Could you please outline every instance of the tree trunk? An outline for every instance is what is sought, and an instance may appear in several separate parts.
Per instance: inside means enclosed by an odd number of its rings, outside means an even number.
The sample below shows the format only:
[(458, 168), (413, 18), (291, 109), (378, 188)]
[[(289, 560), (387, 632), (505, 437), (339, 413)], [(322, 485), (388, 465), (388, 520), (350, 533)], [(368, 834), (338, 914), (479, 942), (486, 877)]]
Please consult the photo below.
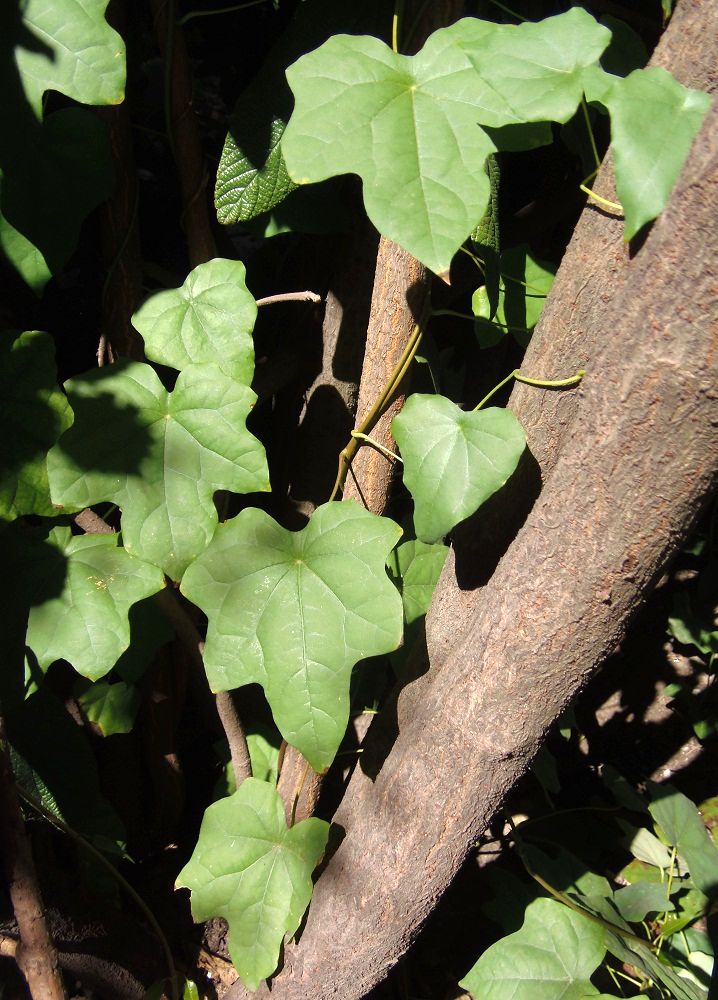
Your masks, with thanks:
[[(611, 234), (603, 247), (590, 239), (579, 255), (573, 245), (550, 298), (562, 304), (561, 327), (572, 333), (576, 346), (550, 335), (558, 306), (550, 306), (526, 365), (541, 376), (568, 374), (575, 364), (590, 359), (589, 372), (580, 389), (565, 398), (524, 389), (512, 396), (512, 407), (527, 426), (530, 445), (542, 465), (544, 487), (523, 525), (484, 587), (462, 597), (459, 585), (445, 576), (430, 628), (459, 641), (432, 646), (432, 667), (399, 694), (395, 715), (387, 708), (371, 729), (365, 751), (333, 822), (343, 836), (319, 880), (299, 945), (286, 948), (284, 968), (272, 983), (272, 1000), (358, 1000), (383, 978), (405, 951), (514, 782), (523, 774), (550, 726), (620, 640), (632, 616), (698, 515), (718, 476), (717, 304), (718, 214), (718, 106), (709, 114), (669, 206), (633, 258)], [(718, 16), (713, 3), (684, 2), (669, 35), (693, 30), (694, 48), (676, 43), (698, 63), (718, 37), (708, 24)], [(591, 226), (614, 231), (615, 224), (590, 206)], [(236, 1000), (245, 994), (237, 987), (229, 995)]]

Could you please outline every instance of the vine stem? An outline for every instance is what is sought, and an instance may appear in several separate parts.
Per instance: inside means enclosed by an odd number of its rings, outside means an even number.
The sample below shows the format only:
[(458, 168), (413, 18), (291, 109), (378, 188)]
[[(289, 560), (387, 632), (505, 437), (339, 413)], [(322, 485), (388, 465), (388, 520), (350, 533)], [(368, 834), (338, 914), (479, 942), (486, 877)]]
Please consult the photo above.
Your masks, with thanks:
[(49, 810), (39, 801), (17, 786), (18, 795), (24, 802), (42, 816), (51, 824), (73, 840), (96, 859), (112, 876), (134, 902), (152, 928), (163, 950), (168, 970), (172, 1000), (179, 1000), (177, 985), (177, 973), (169, 943), (152, 911), (132, 886), (106, 858), (103, 854), (81, 835)]
[(351, 463), (364, 437), (368, 434), (379, 419), (407, 373), (422, 340), (424, 327), (430, 314), (430, 307), (428, 301), (403, 352), (382, 391), (357, 429), (352, 432), (350, 441), (340, 453), (336, 480), (329, 501), (333, 501), (341, 490), (345, 481)]
[(505, 385), (513, 379), (524, 384), (540, 388), (565, 388), (574, 386), (579, 384), (585, 375), (585, 369), (579, 369), (576, 375), (562, 379), (554, 380), (542, 380), (529, 377), (521, 374), (520, 370), (517, 369), (513, 371), (489, 392), (474, 408), (474, 412), (479, 410)]
[(307, 290), (303, 291), (280, 293), (255, 300), (258, 307), (291, 301), (307, 301), (315, 303), (322, 303), (322, 297), (313, 291)]
[(177, 20), (177, 24), (181, 26), (196, 18), (236, 12), (266, 3), (268, 0), (247, 0), (247, 2), (242, 3), (224, 8), (215, 8), (207, 10), (193, 10), (185, 14)]
[(351, 433), (352, 438), (356, 438), (374, 447), (382, 454), (389, 459), (393, 459), (399, 462), (402, 462), (401, 457), (397, 454), (384, 446), (379, 442), (372, 438), (370, 436), (359, 431), (353, 430)]
[(398, 54), (398, 45), (399, 25), (401, 17), (403, 5), (403, 0), (396, 0), (394, 10), (392, 21), (392, 49), (394, 53)]

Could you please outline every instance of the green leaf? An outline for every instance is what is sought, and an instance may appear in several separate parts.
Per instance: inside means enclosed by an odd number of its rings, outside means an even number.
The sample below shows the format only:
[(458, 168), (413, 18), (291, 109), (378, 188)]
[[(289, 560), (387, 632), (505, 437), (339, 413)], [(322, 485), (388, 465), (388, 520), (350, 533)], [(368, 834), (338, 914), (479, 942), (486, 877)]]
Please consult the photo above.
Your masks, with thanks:
[(300, 750), (315, 770), (324, 771), (331, 763), (345, 731), (349, 710), (349, 686), (352, 667), (361, 659), (395, 650), (402, 637), (402, 610), (400, 597), (386, 574), (385, 562), (402, 531), (393, 521), (367, 512), (353, 501), (325, 503), (314, 512), (308, 525), (298, 533), (285, 530), (264, 512), (250, 507), (219, 527), (207, 550), (189, 567), (182, 581), (182, 592), (208, 615), (208, 628), (204, 654), (207, 673), (212, 690), (226, 690), (254, 682), (262, 684), (276, 724), (286, 740)]
[[(664, 208), (711, 102), (709, 94), (685, 88), (660, 66), (642, 70), (636, 70), (624, 79), (610, 78), (613, 82), (603, 93), (596, 87), (591, 98), (599, 100), (608, 108), (611, 116), (611, 138), (617, 191), (625, 216), (625, 239), (629, 240), (648, 222), (657, 217)], [(669, 133), (671, 142), (664, 140)]]
[(261, 727), (255, 722), (253, 731), (248, 731), (246, 736), (252, 771), (252, 775), (260, 780), (276, 784), (278, 776), (279, 754), (279, 736), (276, 731)]
[(701, 653), (705, 655), (718, 652), (718, 630), (707, 628), (695, 614), (692, 608), (689, 594), (684, 592), (673, 595), (672, 604), (672, 614), (668, 619), (668, 633), (679, 642), (688, 646), (693, 645)]
[(466, 412), (444, 396), (415, 394), (408, 398), (402, 410), (392, 421), (392, 432), (401, 451), (404, 464), (404, 481), (415, 502), (414, 522), (418, 539), (428, 543), (439, 541), (457, 524), (475, 512), (487, 499), (504, 485), (515, 469), (525, 447), (525, 436), (517, 419), (509, 410), (498, 408)]
[(637, 860), (667, 871), (671, 866), (671, 853), (668, 847), (647, 829), (636, 827), (622, 819), (617, 819), (618, 824), (625, 833), (625, 846)]
[(65, 108), (47, 117), (40, 127), (34, 120), (16, 128), (13, 147), (2, 163), (0, 215), (0, 250), (35, 292), (39, 293), (52, 275), (61, 269), (76, 246), (81, 225), (88, 213), (111, 194), (114, 184), (114, 169), (105, 125), (95, 114), (83, 108)]
[(192, 915), (197, 923), (220, 915), (229, 923), (228, 949), (235, 969), (247, 988), (252, 991), (276, 969), (283, 938), (294, 934), (309, 903), (312, 891), (311, 875), (326, 847), (329, 823), (311, 817), (288, 829), (283, 804), (275, 787), (254, 778), (247, 778), (235, 793), (210, 805), (204, 815), (198, 842), (190, 860), (180, 873), (176, 885), (191, 889)]
[(132, 730), (140, 704), (140, 694), (136, 687), (120, 682), (112, 683), (102, 680), (91, 683), (80, 681), (75, 689), (75, 695), (79, 706), (89, 721), (98, 727), (103, 736), (128, 733)]
[(549, 1000), (578, 1000), (598, 993), (589, 978), (602, 961), (606, 950), (603, 929), (554, 900), (537, 899), (527, 907), (525, 919), (521, 929), (489, 947), (459, 984), (481, 1000)]
[(503, 253), (500, 260), (500, 277), (498, 303), (494, 315), (490, 314), (485, 286), (479, 287), (472, 298), (472, 310), (479, 321), (475, 328), (481, 347), (493, 346), (505, 333), (511, 332), (522, 346), (526, 346), (542, 311), (555, 277), (555, 265), (535, 258), (527, 246), (519, 246)]
[(644, 920), (648, 913), (656, 913), (675, 910), (675, 905), (668, 897), (665, 884), (658, 884), (642, 881), (618, 889), (614, 894), (614, 901), (622, 917), (627, 921), (636, 923)]
[(47, 90), (56, 90), (78, 102), (93, 105), (120, 104), (124, 98), (125, 72), (125, 52), (122, 37), (106, 23), (104, 16), (107, 0), (26, 0), (22, 3), (3, 4), (0, 16), (0, 36), (3, 48), (7, 48), (16, 68), (25, 100), (29, 103), (38, 119), (42, 119), (42, 98)]
[(718, 849), (706, 829), (695, 805), (686, 796), (669, 786), (654, 785), (651, 789), (653, 800), (649, 806), (649, 811), (669, 842), (675, 847), (687, 866), (694, 884), (711, 899), (718, 895)]
[(193, 363), (214, 363), (228, 376), (246, 385), (250, 385), (254, 371), (254, 350), (252, 333), (257, 313), (256, 301), (245, 286), (245, 266), (239, 261), (218, 258), (194, 267), (181, 287), (160, 292), (151, 296), (132, 317), (132, 324), (143, 337), (146, 355), (150, 360), (181, 370)]
[(29, 331), (19, 334), (5, 333), (0, 336), (0, 396), (5, 402), (4, 442), (0, 475), (0, 516), (8, 520), (27, 514), (51, 516), (55, 513), (50, 499), (46, 453), (73, 420), (66, 396), (57, 388), (53, 339), (48, 334), (37, 331)]
[(417, 540), (410, 540), (399, 545), (391, 555), (389, 564), (391, 573), (399, 580), (406, 625), (410, 624), (425, 615), (430, 607), (432, 596), (448, 554), (449, 548), (441, 543), (427, 544)]
[(421, 52), (411, 58), (397, 54), (374, 38), (337, 35), (287, 69), (287, 78), (295, 96), (296, 106), (282, 140), (282, 151), (292, 180), (304, 184), (342, 173), (357, 173), (364, 181), (364, 202), (370, 218), (383, 234), (398, 243), (444, 278), (455, 252), (485, 214), (489, 199), (489, 182), (483, 166), (496, 144), (476, 123), (494, 128), (550, 120), (567, 121), (582, 97), (584, 69), (594, 63), (611, 40), (609, 31), (580, 9), (535, 24), (498, 25), (469, 17), (430, 36)]
[[(40, 667), (45, 670), (57, 659), (67, 659), (80, 674), (93, 680), (103, 677), (112, 667), (129, 644), (130, 636), (128, 613), (134, 603), (159, 591), (164, 585), (163, 575), (158, 568), (133, 556), (118, 546), (118, 535), (95, 535), (73, 536), (69, 528), (53, 528), (47, 540), (58, 549), (67, 561), (64, 583), (60, 594), (30, 608), (26, 642), (34, 653)], [(32, 571), (40, 577), (48, 571), (43, 562), (35, 560)]]
[(212, 494), (219, 488), (244, 493), (270, 489), (264, 447), (245, 429), (245, 420), (257, 396), (248, 387), (238, 384), (213, 365), (191, 365), (179, 374), (174, 392), (168, 393), (149, 364), (122, 361), (68, 381), (66, 386), (75, 414), (75, 423), (47, 457), (53, 502), (75, 510), (103, 501), (115, 501), (122, 509), (122, 541), (128, 551), (160, 567), (175, 580), (179, 579), (189, 563), (206, 547), (218, 522)]

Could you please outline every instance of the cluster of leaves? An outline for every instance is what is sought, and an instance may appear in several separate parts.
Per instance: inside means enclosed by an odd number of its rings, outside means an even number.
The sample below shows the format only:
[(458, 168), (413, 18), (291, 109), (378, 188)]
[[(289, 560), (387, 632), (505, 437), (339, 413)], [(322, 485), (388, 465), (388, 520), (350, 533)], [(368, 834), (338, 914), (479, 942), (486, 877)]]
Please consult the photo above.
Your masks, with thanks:
[[(107, 734), (127, 731), (136, 711), (137, 664), (126, 660), (142, 603), (173, 583), (208, 619), (204, 663), (212, 691), (261, 684), (279, 732), (319, 772), (331, 766), (347, 727), (351, 672), (358, 661), (397, 649), (405, 627), (426, 612), (446, 551), (442, 539), (509, 480), (526, 446), (523, 431), (510, 411), (494, 408), (467, 412), (440, 395), (413, 394), (392, 424), (414, 508), (415, 537), (393, 553), (402, 529), (346, 500), (318, 506), (304, 530), (289, 532), (267, 514), (250, 506), (220, 525), (215, 500), (217, 490), (243, 496), (271, 489), (264, 447), (245, 425), (255, 401), (253, 330), (257, 309), (240, 262), (217, 258), (194, 269), (181, 287), (154, 294), (132, 317), (150, 363), (124, 360), (71, 379), (58, 392), (49, 335), (33, 331), (2, 337), (4, 392), (14, 421), (0, 501), (20, 620), (27, 619), (25, 694), (36, 692), (50, 664), (64, 658), (83, 679), (76, 690), (85, 711)], [(584, 100), (599, 104), (611, 114), (619, 194), (625, 207), (627, 239), (662, 209), (708, 104), (707, 96), (683, 89), (664, 71), (634, 71), (622, 79), (600, 65), (612, 33), (580, 9), (536, 24), (499, 25), (470, 18), (434, 33), (417, 56), (402, 56), (374, 37), (335, 35), (286, 70), (296, 104), (288, 124), (277, 114), (268, 163), (248, 174), (236, 145), (220, 166), (221, 206), (251, 215), (271, 207), (294, 186), (352, 172), (362, 177), (366, 212), (375, 225), (441, 276), (486, 211), (491, 191), (486, 159), (500, 149), (531, 148), (548, 140), (551, 122), (567, 122)], [(70, 108), (43, 116), (43, 94), (52, 89), (87, 105), (119, 102), (124, 82), (122, 41), (104, 22), (104, 3), (95, 3), (81, 24), (56, 18), (52, 7), (31, 0), (0, 36), (17, 51), (13, 112), (21, 137), (16, 160), (3, 161), (0, 247), (30, 286), (38, 291), (70, 253), (82, 216), (109, 191), (105, 131), (86, 109)], [(311, 874), (325, 847), (329, 825), (315, 818), (287, 827), (273, 767), (256, 763), (253, 776), (207, 810), (195, 852), (177, 882), (191, 889), (194, 917), (225, 916), (230, 924), (229, 950), (236, 968), (250, 990), (273, 973), (284, 936), (295, 932), (311, 896)], [(550, 283), (550, 272), (537, 261), (504, 254), (494, 302), (475, 305), (476, 316), (498, 328), (531, 329)], [(68, 517), (100, 503), (121, 508), (119, 535), (73, 535)], [(661, 141), (669, 122), (675, 138), (668, 149)], [(161, 639), (152, 638), (139, 655), (147, 658)], [(386, 573), (389, 559), (401, 593)], [(655, 128), (636, 127), (648, 114)], [(34, 196), (45, 191), (52, 211)], [(44, 520), (29, 528), (29, 514)]]

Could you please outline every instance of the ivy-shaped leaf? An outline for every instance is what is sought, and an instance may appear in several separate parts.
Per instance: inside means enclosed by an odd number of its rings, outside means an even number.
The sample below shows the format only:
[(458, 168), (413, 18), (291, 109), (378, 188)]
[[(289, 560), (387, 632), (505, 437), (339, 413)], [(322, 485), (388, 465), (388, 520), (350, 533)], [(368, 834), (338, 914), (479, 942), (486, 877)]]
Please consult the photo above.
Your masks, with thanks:
[(55, 513), (50, 498), (47, 470), (47, 451), (72, 422), (72, 415), (66, 398), (57, 386), (53, 340), (48, 333), (28, 331), (20, 334), (4, 333), (0, 338), (0, 395), (6, 406), (3, 449), (0, 471), (0, 517), (10, 520), (22, 515), (33, 514), (50, 516)]
[(103, 736), (128, 733), (132, 730), (140, 705), (140, 695), (137, 688), (122, 682), (111, 683), (103, 680), (92, 683), (83, 680), (75, 687), (75, 695), (78, 705), (89, 721), (98, 727)]
[(197, 923), (221, 915), (229, 924), (228, 949), (234, 966), (244, 985), (252, 991), (276, 969), (281, 946), (285, 936), (294, 934), (309, 903), (313, 889), (311, 875), (326, 847), (329, 824), (317, 818), (306, 819), (291, 828), (287, 827), (281, 798), (273, 785), (248, 777), (234, 794), (210, 805), (204, 814), (198, 842), (190, 860), (180, 873), (176, 885), (190, 889), (192, 913)]
[(629, 240), (648, 222), (657, 217), (665, 207), (695, 137), (710, 106), (711, 100), (708, 94), (683, 87), (662, 67), (653, 67), (643, 70), (636, 70), (623, 79), (605, 76), (611, 85), (601, 87), (597, 70), (590, 79), (597, 81), (588, 89), (587, 96), (604, 104), (611, 114), (611, 137), (617, 193), (625, 214), (625, 239)]
[(10, 49), (26, 100), (32, 107), (38, 119), (42, 119), (42, 98), (47, 90), (56, 90), (78, 102), (93, 105), (119, 104), (124, 98), (125, 72), (125, 50), (122, 38), (104, 19), (107, 0), (26, 0), (22, 3), (2, 4), (3, 12), (0, 16), (0, 35), (3, 39), (2, 47)]
[(230, 377), (246, 385), (250, 384), (254, 371), (254, 350), (252, 333), (257, 313), (256, 301), (245, 286), (245, 266), (240, 261), (218, 258), (195, 267), (180, 288), (166, 290), (151, 296), (132, 317), (132, 323), (143, 338), (148, 359), (181, 370), (191, 363), (214, 363)]
[(385, 569), (387, 556), (402, 532), (393, 521), (370, 514), (353, 501), (327, 503), (316, 509), (308, 525), (300, 532), (287, 531), (261, 510), (250, 508), (219, 527), (207, 550), (189, 567), (182, 581), (182, 592), (208, 615), (208, 629), (204, 654), (207, 673), (212, 690), (227, 690), (257, 681), (263, 686), (276, 724), (286, 740), (299, 749), (317, 772), (329, 767), (345, 731), (349, 712), (349, 684), (352, 667), (363, 658), (388, 652), (398, 647), (402, 632), (402, 602)]
[(525, 347), (540, 316), (555, 277), (555, 265), (535, 259), (526, 246), (520, 246), (505, 252), (501, 255), (497, 305), (492, 312), (486, 285), (478, 288), (472, 298), (472, 310), (477, 318), (475, 332), (481, 347), (489, 347), (499, 342), (507, 333), (511, 333), (520, 344)]
[(589, 978), (603, 960), (606, 950), (603, 928), (554, 900), (537, 899), (527, 907), (523, 925), (520, 930), (498, 941), (486, 950), (460, 984), (479, 1000), (503, 1000), (507, 997), (517, 1000), (580, 1000), (598, 995), (598, 991)]
[(264, 448), (245, 426), (245, 420), (257, 396), (247, 387), (235, 382), (213, 365), (191, 365), (180, 374), (173, 392), (167, 392), (151, 366), (127, 360), (70, 380), (66, 385), (75, 415), (75, 423), (48, 455), (48, 466), (53, 502), (74, 511), (101, 501), (115, 501), (122, 509), (123, 545), (134, 554), (162, 568), (171, 577), (178, 581), (189, 563), (207, 546), (218, 520), (212, 496), (218, 488), (244, 493), (270, 489)]
[(396, 241), (438, 274), (446, 278), (453, 255), (486, 212), (490, 193), (484, 161), (498, 147), (476, 123), (494, 128), (546, 120), (567, 121), (583, 96), (583, 70), (594, 63), (610, 41), (610, 32), (578, 8), (538, 24), (500, 25), (469, 18), (432, 34), (416, 57), (398, 55), (375, 38), (335, 35), (314, 52), (305, 55), (286, 71), (296, 104), (281, 145), (290, 176), (298, 183), (318, 181), (340, 173), (357, 173), (364, 181), (364, 201), (369, 217), (383, 234)]
[[(158, 568), (133, 556), (118, 546), (118, 535), (93, 535), (73, 536), (69, 528), (58, 527), (51, 530), (48, 541), (60, 551), (66, 560), (65, 577), (60, 594), (30, 608), (26, 641), (41, 668), (46, 669), (57, 659), (66, 659), (85, 677), (95, 680), (107, 674), (130, 643), (128, 612), (133, 604), (161, 590), (164, 585), (163, 575)], [(47, 570), (42, 561), (34, 561), (33, 572), (41, 578)]]
[(434, 590), (441, 574), (449, 549), (441, 543), (429, 544), (416, 540), (410, 540), (397, 546), (390, 558), (389, 563), (390, 570), (399, 582), (406, 624), (410, 625), (428, 612)]
[(701, 891), (711, 898), (718, 897), (718, 849), (709, 834), (694, 803), (684, 795), (671, 787), (652, 785), (653, 800), (649, 806), (649, 811), (665, 836), (676, 849), (688, 868), (692, 880)]
[(460, 522), (472, 514), (493, 494), (502, 487), (514, 471), (525, 448), (525, 435), (516, 417), (508, 409), (496, 408), (466, 412), (444, 396), (413, 393), (392, 422), (392, 433), (400, 449), (404, 465), (404, 481), (414, 500), (414, 521), (417, 537), (427, 543), (438, 542)]

